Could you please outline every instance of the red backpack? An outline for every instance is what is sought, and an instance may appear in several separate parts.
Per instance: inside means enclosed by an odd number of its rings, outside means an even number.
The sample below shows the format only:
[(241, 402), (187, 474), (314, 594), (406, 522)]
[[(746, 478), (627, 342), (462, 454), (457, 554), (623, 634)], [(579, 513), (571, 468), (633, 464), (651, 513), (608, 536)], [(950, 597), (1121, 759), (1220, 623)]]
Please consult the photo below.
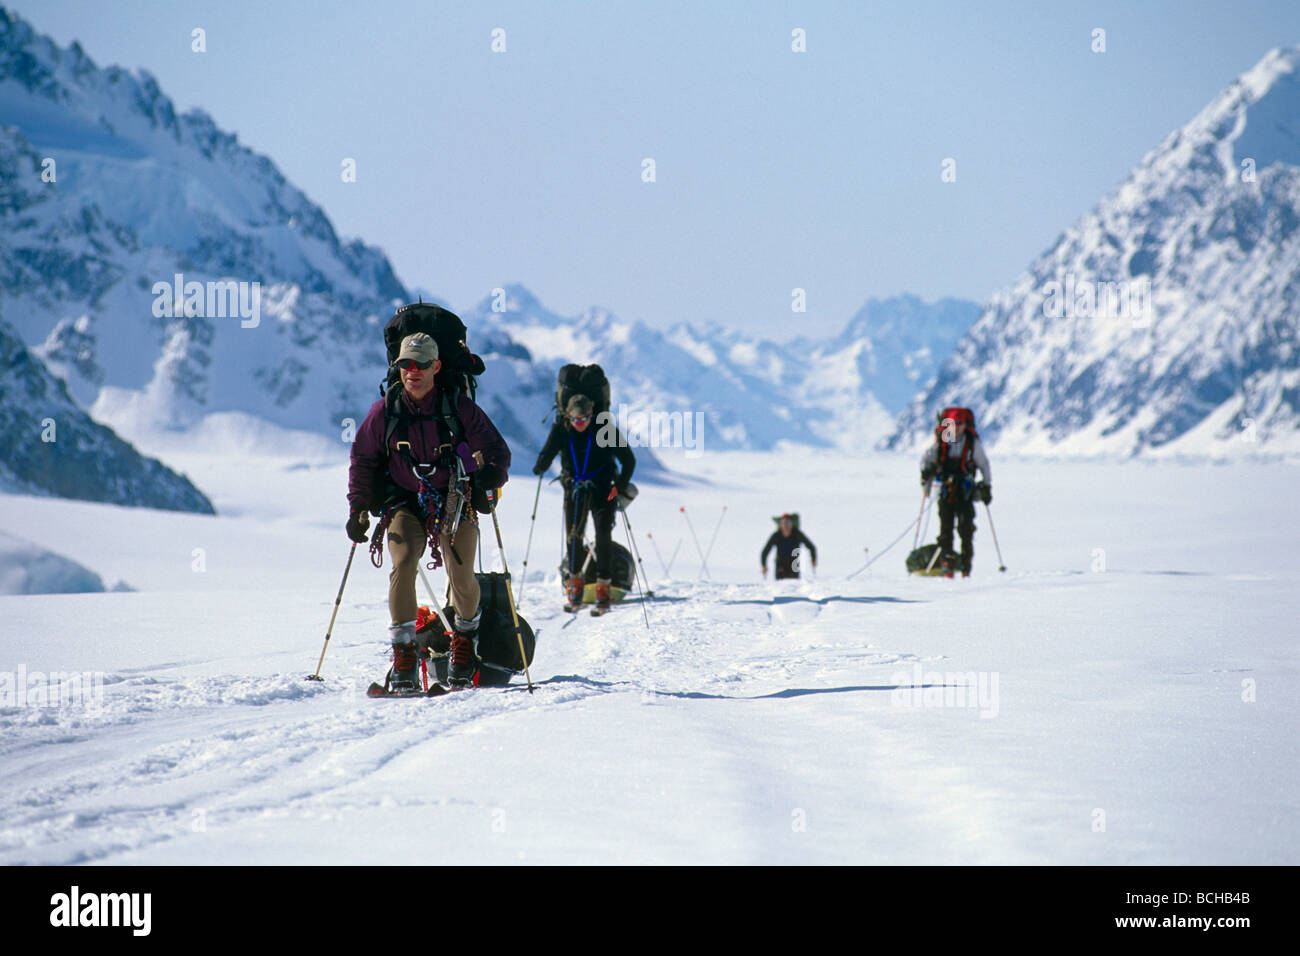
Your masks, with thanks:
[(949, 406), (938, 414), (935, 432), (936, 445), (938, 449), (938, 463), (941, 470), (948, 460), (943, 435), (949, 422), (964, 422), (966, 426), (966, 435), (970, 438), (964, 444), (958, 466), (961, 472), (974, 472), (974, 463), (970, 456), (974, 441), (978, 439), (973, 411), (969, 407)]

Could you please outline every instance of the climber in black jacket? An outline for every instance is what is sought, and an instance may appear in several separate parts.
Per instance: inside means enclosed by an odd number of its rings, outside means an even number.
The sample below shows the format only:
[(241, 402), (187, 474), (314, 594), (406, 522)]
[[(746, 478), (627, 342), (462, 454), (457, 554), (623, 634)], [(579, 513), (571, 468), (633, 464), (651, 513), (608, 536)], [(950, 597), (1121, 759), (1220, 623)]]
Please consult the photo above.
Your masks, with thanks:
[(775, 579), (800, 578), (800, 567), (801, 547), (807, 547), (814, 569), (817, 562), (816, 548), (811, 541), (798, 527), (798, 515), (786, 513), (777, 518), (778, 528), (769, 538), (762, 551), (761, 556), (762, 573), (766, 577), (768, 556), (774, 547), (777, 553), (775, 568)]
[(625, 438), (607, 413), (593, 417), (593, 402), (587, 395), (575, 394), (567, 402), (562, 419), (554, 424), (534, 466), (533, 474), (544, 474), (558, 453), (566, 492), (564, 508), (569, 573), (566, 610), (577, 610), (583, 599), (584, 582), (582, 571), (585, 555), (582, 550), (587, 515), (591, 514), (595, 528), (597, 584), (597, 608), (606, 609), (610, 606), (610, 584), (613, 555), (612, 534), (616, 518), (618, 495), (625, 494), (637, 461)]

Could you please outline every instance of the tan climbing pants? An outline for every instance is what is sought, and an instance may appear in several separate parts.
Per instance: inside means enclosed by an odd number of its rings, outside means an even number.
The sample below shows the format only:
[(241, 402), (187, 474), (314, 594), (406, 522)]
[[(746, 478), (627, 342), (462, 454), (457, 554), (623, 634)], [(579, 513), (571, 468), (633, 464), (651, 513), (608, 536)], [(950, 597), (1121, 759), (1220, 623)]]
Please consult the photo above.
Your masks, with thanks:
[[(416, 620), (417, 614), (416, 580), (420, 561), (427, 543), (424, 522), (410, 510), (402, 508), (394, 514), (387, 531), (388, 548), (392, 563), (389, 581), (389, 603), (391, 623), (400, 624)], [(468, 518), (461, 521), (455, 536), (455, 549), (461, 560), (457, 562), (443, 536), (439, 533), (439, 545), (443, 558), (443, 568), (448, 572), (451, 582), (452, 605), (460, 616), (467, 619), (473, 618), (479, 609), (480, 589), (474, 574), (474, 565), (478, 543), (478, 530)]]

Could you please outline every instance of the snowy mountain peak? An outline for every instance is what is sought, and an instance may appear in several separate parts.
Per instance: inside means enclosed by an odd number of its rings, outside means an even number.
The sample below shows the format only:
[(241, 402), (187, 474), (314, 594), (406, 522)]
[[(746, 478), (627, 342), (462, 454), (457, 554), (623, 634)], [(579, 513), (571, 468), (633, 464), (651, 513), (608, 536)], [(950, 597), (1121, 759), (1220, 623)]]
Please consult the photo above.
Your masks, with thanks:
[(1144, 158), (1127, 180), (1066, 232), (1009, 287), (996, 294), (942, 369), (934, 386), (904, 413), (891, 444), (904, 447), (926, 439), (935, 409), (954, 403), (975, 406), (984, 436), (1002, 449), (1039, 454), (1231, 454), (1300, 449), (1300, 209), (1300, 49), (1274, 50)]
[(1300, 47), (1273, 51), (1238, 81), (1243, 106), (1240, 111), (1245, 119), (1235, 136), (1234, 149), (1237, 169), (1245, 159), (1253, 159), (1257, 168), (1262, 169), (1278, 162), (1300, 167), (1300, 69)]
[(1282, 79), (1294, 79), (1294, 75), (1300, 68), (1300, 46), (1273, 48), (1255, 66), (1243, 74), (1237, 82), (1257, 100), (1263, 97)]
[[(1276, 164), (1295, 166), (1300, 164), (1300, 46), (1270, 50), (1255, 66), (1241, 75), (1184, 126), (1168, 135), (1158, 147), (1148, 154), (1133, 175), (1134, 183), (1147, 190), (1176, 187), (1183, 170), (1212, 167), (1230, 182), (1241, 182), (1244, 168), (1256, 173)], [(1130, 189), (1126, 195), (1134, 198), (1139, 191)]]
[[(104, 426), (91, 420), (74, 402), (64, 386), (20, 340), (10, 324), (0, 317), (0, 432), (6, 436), (4, 456), (0, 460), (0, 490), (208, 514), (214, 513), (212, 503), (184, 476), (175, 473), (156, 460), (144, 456)], [(79, 331), (75, 322), (67, 334), (69, 344)]]
[(549, 311), (527, 287), (519, 283), (504, 283), (475, 304), (467, 315), (490, 317), (492, 322), (507, 327), (516, 323), (531, 325), (539, 324), (552, 329), (568, 324), (572, 320)]
[[(770, 448), (781, 442), (860, 448), (864, 437), (882, 436), (890, 428), (890, 411), (879, 396), (886, 393), (896, 409), (928, 382), (939, 359), (963, 333), (978, 312), (976, 303), (945, 300), (932, 306), (912, 297), (876, 301), (843, 333), (828, 340), (783, 344), (700, 322), (679, 322), (665, 331), (594, 305), (576, 316), (564, 317), (546, 309), (527, 289), (514, 285), (505, 287), (505, 310), (493, 311), (494, 298), (486, 298), (465, 318), (471, 328), (507, 333), (526, 348), (552, 382), (559, 367), (567, 362), (600, 363), (613, 383), (615, 402), (643, 409), (702, 413), (712, 448)], [(873, 349), (886, 358), (877, 369)]]
[(383, 253), (358, 241), (341, 242), (324, 212), (284, 178), (270, 160), (249, 150), (201, 109), (179, 114), (154, 77), (144, 71), (98, 67), (77, 44), (64, 50), (9, 12), (0, 12), (0, 164), (0, 298), (23, 338), (66, 382), (71, 393), (102, 420), (137, 438), (157, 429), (187, 428), (208, 414), (234, 412), (254, 415), (284, 426), (334, 432), (364, 413), (383, 370), (382, 340), (376, 326), (407, 293)]

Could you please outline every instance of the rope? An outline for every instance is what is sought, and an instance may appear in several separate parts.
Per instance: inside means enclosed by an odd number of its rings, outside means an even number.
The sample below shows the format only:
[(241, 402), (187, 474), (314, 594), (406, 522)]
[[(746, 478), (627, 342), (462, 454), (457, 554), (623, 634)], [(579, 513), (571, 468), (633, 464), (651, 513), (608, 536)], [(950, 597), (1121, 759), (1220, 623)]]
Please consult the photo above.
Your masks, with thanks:
[[(416, 506), (419, 515), (423, 520), (424, 529), (430, 552), (430, 559), (427, 565), (428, 570), (437, 570), (445, 562), (438, 543), (440, 518), (446, 503), (446, 495), (433, 486), (428, 478), (420, 477), (421, 490), (417, 493)], [(385, 537), (398, 506), (392, 506), (381, 511), (380, 518), (369, 547), (371, 563), (377, 568), (382, 568)], [(477, 515), (470, 504), (470, 496), (465, 495), (461, 521), (467, 519), (477, 528), (478, 524)], [(454, 553), (455, 536), (451, 535), (447, 543)]]
[(383, 547), (385, 536), (393, 515), (393, 509), (385, 508), (380, 513), (380, 519), (371, 540), (369, 548), (371, 562), (375, 568), (382, 568), (383, 560)]
[(867, 569), (881, 557), (894, 547), (916, 525), (920, 522), (919, 514), (903, 531), (900, 535), (874, 557), (869, 560), (864, 566), (851, 574), (847, 576), (846, 580), (850, 580)]

